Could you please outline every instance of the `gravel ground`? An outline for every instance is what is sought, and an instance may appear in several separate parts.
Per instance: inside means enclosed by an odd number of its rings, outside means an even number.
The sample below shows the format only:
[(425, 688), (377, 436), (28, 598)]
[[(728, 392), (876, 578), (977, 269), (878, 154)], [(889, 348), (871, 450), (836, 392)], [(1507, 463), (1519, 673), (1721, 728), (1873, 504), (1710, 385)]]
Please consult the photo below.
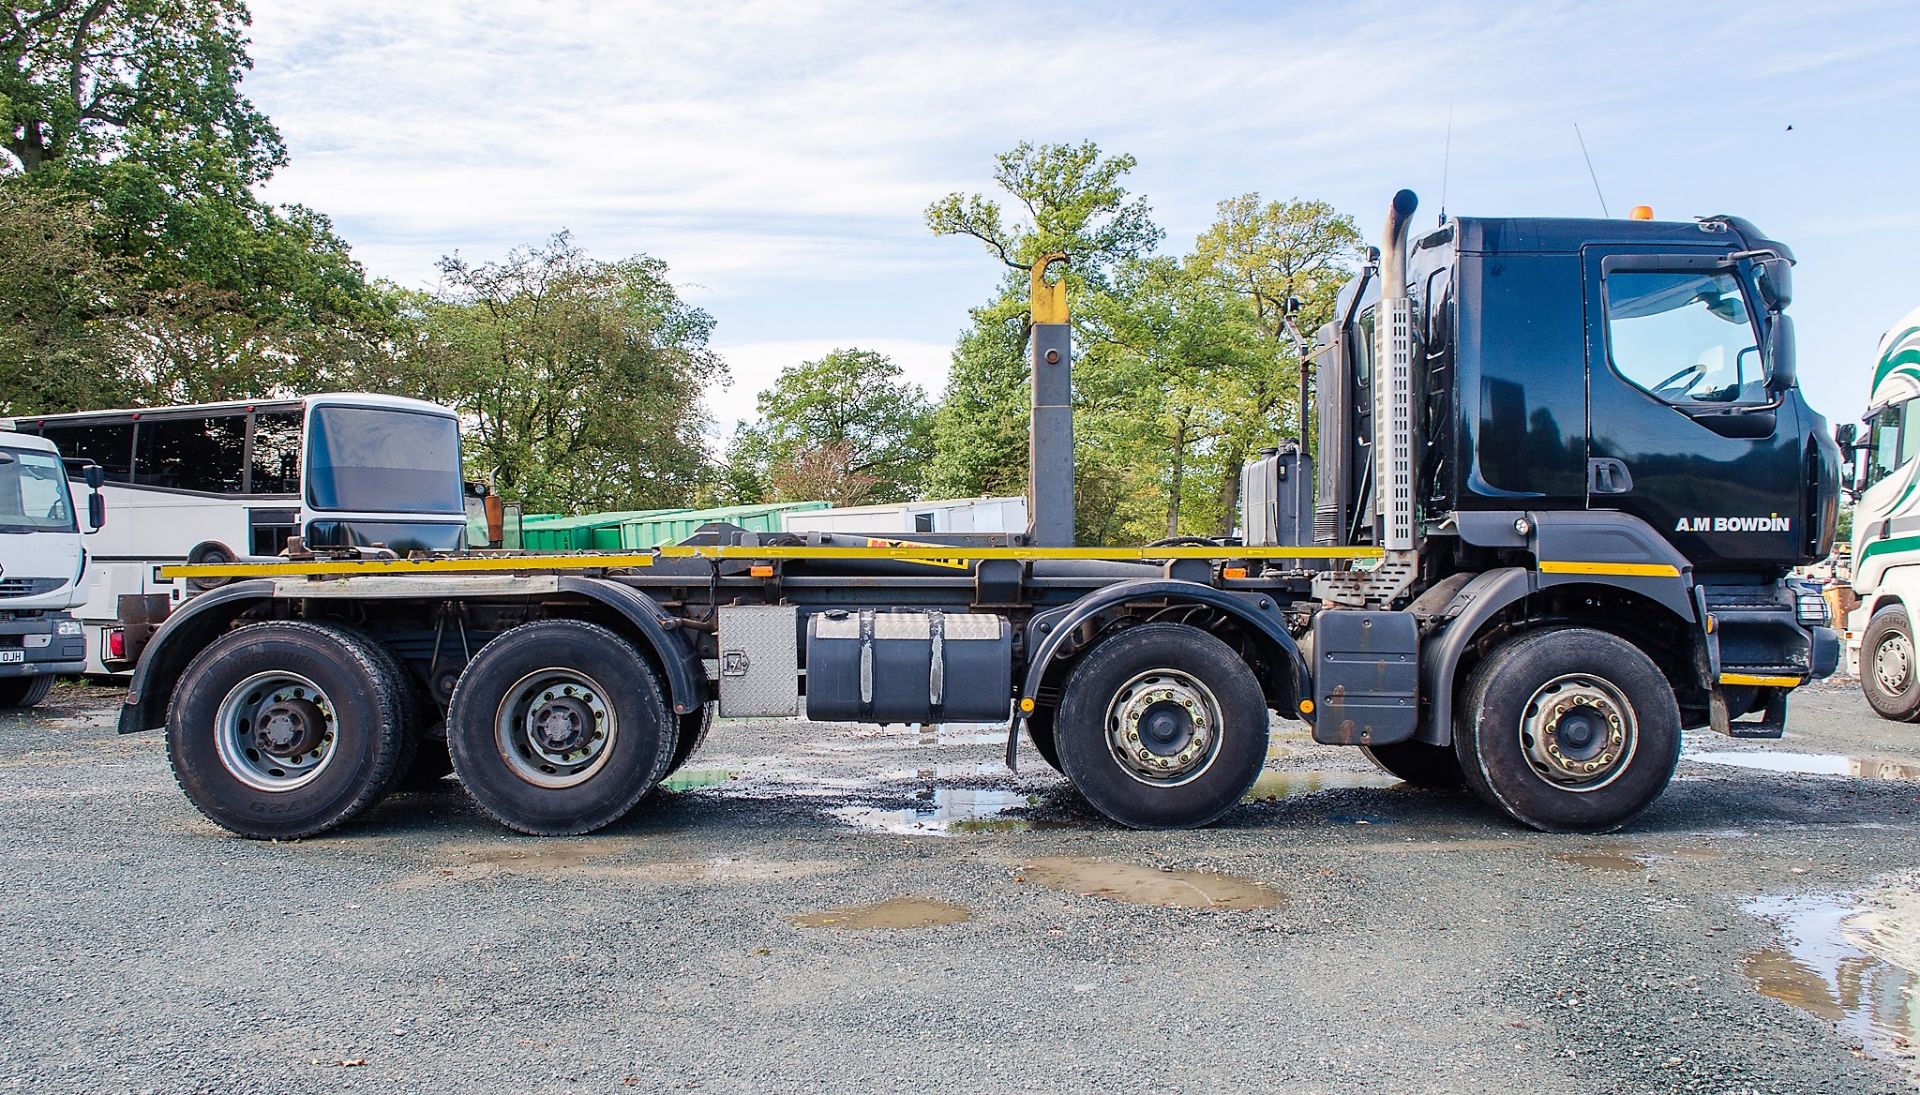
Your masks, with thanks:
[(568, 841), (511, 837), (477, 814), (457, 787), (392, 797), (354, 827), (315, 841), (270, 845), (231, 838), (202, 819), (177, 792), (157, 736), (116, 737), (113, 691), (63, 687), (43, 709), (0, 719), (0, 1085), (31, 1092), (706, 1091), (1915, 1092), (1920, 1011), (1920, 729), (1876, 720), (1854, 690), (1831, 685), (1799, 698), (1786, 740), (1759, 744), (1693, 736), (1688, 748), (1800, 766), (1791, 753), (1865, 755), (1885, 778), (1793, 775), (1690, 760), (1657, 806), (1624, 834), (1556, 838), (1514, 829), (1465, 796), (1408, 789), (1281, 723), (1260, 796), (1205, 832), (1132, 833), (1103, 824), (1029, 751), (1016, 778), (998, 764), (994, 735), (961, 730), (881, 732), (794, 722), (722, 724), (679, 782), (611, 832)]

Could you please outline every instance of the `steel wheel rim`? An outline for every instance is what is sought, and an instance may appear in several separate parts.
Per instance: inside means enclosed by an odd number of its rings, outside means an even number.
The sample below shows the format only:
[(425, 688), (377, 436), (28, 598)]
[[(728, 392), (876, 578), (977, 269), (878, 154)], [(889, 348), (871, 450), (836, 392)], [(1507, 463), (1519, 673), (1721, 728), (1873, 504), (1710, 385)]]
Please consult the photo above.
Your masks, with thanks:
[(1874, 672), (1877, 680), (1884, 690), (1893, 695), (1903, 694), (1912, 683), (1912, 667), (1913, 663), (1911, 643), (1905, 634), (1895, 631), (1887, 634), (1876, 647), (1874, 655)]
[(495, 715), (495, 746), (511, 772), (521, 780), (542, 788), (565, 789), (588, 781), (606, 765), (618, 734), (617, 718), (602, 686), (593, 678), (576, 670), (555, 667), (538, 670), (519, 679), (506, 691)]
[(309, 678), (286, 670), (272, 670), (251, 675), (229, 690), (219, 705), (215, 718), (215, 743), (220, 762), (231, 776), (253, 789), (271, 793), (286, 793), (311, 783), (330, 766), (338, 750), (337, 717), (333, 701)]
[(1628, 770), (1638, 747), (1638, 727), (1632, 706), (1618, 686), (1594, 674), (1572, 673), (1554, 678), (1536, 689), (1523, 708), (1517, 729), (1520, 744), (1531, 767), (1539, 777), (1561, 789), (1582, 793), (1594, 791), (1611, 784)]
[(1133, 780), (1152, 786), (1173, 788), (1203, 776), (1218, 756), (1225, 724), (1220, 703), (1205, 683), (1176, 669), (1158, 668), (1135, 675), (1116, 691), (1105, 716), (1105, 738), (1111, 757)]

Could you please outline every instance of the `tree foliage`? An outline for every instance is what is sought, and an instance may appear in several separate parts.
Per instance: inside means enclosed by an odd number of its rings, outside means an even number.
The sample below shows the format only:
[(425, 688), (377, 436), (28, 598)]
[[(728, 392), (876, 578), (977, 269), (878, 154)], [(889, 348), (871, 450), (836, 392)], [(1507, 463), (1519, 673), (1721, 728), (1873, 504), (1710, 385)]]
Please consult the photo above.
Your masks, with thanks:
[(782, 501), (825, 499), (844, 506), (908, 500), (920, 495), (931, 450), (932, 413), (924, 390), (904, 380), (901, 368), (884, 354), (855, 348), (836, 350), (819, 359), (783, 368), (772, 387), (757, 394), (758, 424), (737, 429), (727, 460), (760, 487), (762, 497)]
[(443, 289), (434, 297), (417, 298), (417, 333), (400, 358), (394, 384), (453, 404), (466, 416), (469, 471), (535, 510), (584, 510), (682, 505), (690, 499), (706, 473), (702, 388), (725, 377), (725, 365), (706, 347), (714, 320), (679, 297), (662, 262), (642, 255), (613, 263), (594, 261), (561, 232), (541, 247), (516, 250), (500, 261), (475, 264), (456, 255), (441, 260)]

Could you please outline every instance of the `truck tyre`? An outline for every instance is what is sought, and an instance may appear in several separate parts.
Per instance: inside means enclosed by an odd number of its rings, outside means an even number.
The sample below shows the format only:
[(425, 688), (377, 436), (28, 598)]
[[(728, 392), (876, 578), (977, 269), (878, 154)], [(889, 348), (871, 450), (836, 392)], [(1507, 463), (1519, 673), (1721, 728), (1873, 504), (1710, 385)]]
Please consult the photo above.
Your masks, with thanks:
[(1064, 773), (1097, 810), (1119, 824), (1142, 829), (1187, 828), (1208, 825), (1238, 804), (1261, 772), (1268, 746), (1268, 714), (1262, 691), (1252, 671), (1228, 645), (1205, 631), (1182, 624), (1156, 623), (1127, 628), (1102, 641), (1078, 661), (1066, 680), (1054, 728)]
[(43, 701), (51, 692), (55, 679), (52, 675), (0, 679), (0, 708), (23, 709), (34, 707)]
[(1913, 632), (1904, 605), (1890, 604), (1875, 610), (1862, 636), (1860, 678), (1865, 697), (1876, 712), (1884, 718), (1906, 722), (1920, 721), (1920, 663), (1916, 662)]
[(1056, 713), (1055, 708), (1037, 706), (1026, 718), (1026, 727), (1029, 739), (1042, 760), (1056, 771), (1062, 771), (1055, 729)]
[(1460, 763), (1452, 747), (1416, 741), (1406, 741), (1397, 743), (1362, 747), (1362, 751), (1382, 770), (1415, 787), (1438, 789), (1455, 789), (1463, 786), (1464, 780)]
[(1466, 783), (1484, 800), (1525, 825), (1545, 831), (1604, 832), (1619, 828), (1646, 808), (1666, 786), (1678, 762), (1681, 740), (1680, 718), (1671, 683), (1647, 655), (1621, 638), (1593, 629), (1570, 627), (1526, 634), (1496, 649), (1470, 675), (1460, 709), (1465, 716), (1454, 729), (1454, 746)]
[(545, 620), (516, 626), (485, 645), (462, 672), (448, 707), (448, 741), (455, 769), (465, 788), (484, 811), (505, 826), (530, 835), (577, 835), (600, 829), (620, 819), (659, 783), (676, 753), (679, 721), (668, 707), (657, 675), (633, 643), (605, 627), (575, 620)]
[(254, 839), (295, 839), (325, 832), (353, 818), (382, 797), (410, 755), (403, 682), (391, 674), (391, 657), (362, 637), (342, 629), (307, 622), (277, 621), (250, 625), (225, 634), (201, 651), (183, 672), (168, 710), (167, 747), (173, 774), (188, 799), (213, 822), (237, 834)]
[(672, 759), (665, 774), (669, 776), (680, 770), (703, 745), (711, 729), (715, 715), (715, 703), (705, 703), (696, 711), (677, 716), (678, 726), (678, 736)]

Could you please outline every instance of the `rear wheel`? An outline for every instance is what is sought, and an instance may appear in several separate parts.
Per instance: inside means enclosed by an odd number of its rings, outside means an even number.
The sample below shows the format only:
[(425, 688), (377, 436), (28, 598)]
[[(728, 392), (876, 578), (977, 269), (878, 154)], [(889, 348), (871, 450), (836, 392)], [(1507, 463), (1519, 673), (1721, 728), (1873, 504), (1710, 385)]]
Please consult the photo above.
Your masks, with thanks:
[(1238, 804), (1260, 773), (1267, 751), (1268, 719), (1264, 696), (1251, 670), (1233, 650), (1212, 634), (1183, 624), (1155, 623), (1129, 628), (1102, 641), (1076, 663), (1065, 684), (1055, 726), (1062, 770), (1095, 808), (1114, 821), (1134, 828), (1161, 829), (1196, 827), (1211, 823)]
[(1601, 832), (1616, 829), (1643, 811), (1665, 788), (1677, 764), (1681, 742), (1680, 718), (1672, 686), (1648, 655), (1615, 635), (1581, 627), (1529, 633), (1496, 649), (1470, 674), (1454, 735), (1455, 751), (1467, 783), (1481, 798), (1523, 824), (1546, 831)]
[(1863, 693), (1874, 710), (1884, 718), (1907, 722), (1920, 721), (1920, 666), (1917, 662), (1912, 627), (1903, 605), (1891, 604), (1878, 609), (1871, 618), (1862, 638), (1860, 676)]
[(0, 679), (0, 708), (26, 709), (36, 706), (50, 694), (55, 678), (50, 675)]
[(198, 654), (185, 670), (169, 708), (167, 742), (174, 776), (191, 802), (212, 821), (233, 832), (256, 839), (292, 839), (322, 833), (353, 818), (383, 796), (410, 755), (403, 682), (393, 677), (391, 658), (362, 637), (340, 629), (305, 622), (281, 621), (246, 626), (224, 635)]
[(448, 710), (449, 748), (460, 780), (479, 806), (504, 826), (532, 835), (574, 835), (593, 831), (617, 821), (657, 785), (674, 757), (680, 723), (668, 707), (656, 673), (632, 643), (607, 628), (579, 621), (550, 619), (517, 626), (485, 645), (462, 672)]
[(1452, 747), (1435, 745), (1417, 741), (1406, 741), (1385, 745), (1363, 746), (1362, 750), (1379, 768), (1413, 786), (1425, 788), (1449, 789), (1462, 787), (1464, 780), (1460, 763)]

